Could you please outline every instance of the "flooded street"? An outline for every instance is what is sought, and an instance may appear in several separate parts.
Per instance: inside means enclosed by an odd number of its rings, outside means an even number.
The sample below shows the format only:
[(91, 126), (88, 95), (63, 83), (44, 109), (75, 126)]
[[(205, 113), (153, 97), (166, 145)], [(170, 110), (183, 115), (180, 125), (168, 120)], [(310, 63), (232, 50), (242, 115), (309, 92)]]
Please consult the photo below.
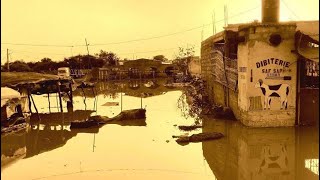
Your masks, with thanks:
[[(216, 140), (188, 144), (184, 146), (178, 144), (172, 136), (188, 133), (178, 129), (178, 125), (192, 125), (197, 120), (185, 114), (189, 107), (178, 108), (178, 101), (183, 93), (182, 89), (165, 87), (161, 81), (156, 85), (134, 83), (121, 85), (114, 83), (100, 83), (96, 85), (96, 98), (90, 90), (83, 91), (77, 89), (74, 93), (74, 105), (73, 112), (68, 113), (65, 107), (62, 114), (57, 107), (55, 93), (50, 96), (51, 107), (49, 111), (47, 95), (34, 95), (34, 99), (41, 117), (41, 123), (31, 122), (32, 126), (20, 132), (1, 136), (1, 178), (5, 180), (68, 179), (163, 179), (288, 179), (319, 179), (319, 140), (317, 127), (281, 128), (251, 128), (243, 126), (240, 122), (228, 120), (218, 120), (206, 117), (201, 120), (203, 127), (197, 130), (190, 131), (189, 134), (204, 132), (222, 132), (226, 137)], [(113, 117), (119, 114), (123, 110), (137, 109), (141, 107), (146, 109), (146, 119), (145, 123), (126, 125), (108, 124), (100, 128), (70, 130), (70, 121), (84, 119), (91, 115), (99, 115)], [(43, 114), (51, 112), (52, 116)], [(38, 119), (33, 114), (32, 119)], [(81, 95), (86, 94), (86, 98)]]

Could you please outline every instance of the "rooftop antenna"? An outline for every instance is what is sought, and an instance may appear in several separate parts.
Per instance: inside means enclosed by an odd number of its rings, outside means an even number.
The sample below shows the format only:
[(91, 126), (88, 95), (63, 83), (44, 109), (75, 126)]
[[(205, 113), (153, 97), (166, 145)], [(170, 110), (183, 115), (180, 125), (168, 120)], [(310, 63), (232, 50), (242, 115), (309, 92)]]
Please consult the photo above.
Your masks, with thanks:
[(203, 25), (201, 33), (201, 43), (203, 40), (203, 35), (204, 29), (204, 25)]
[(89, 55), (89, 49), (88, 48), (89, 44), (87, 43), (87, 39), (85, 38), (86, 45), (87, 49), (88, 59), (89, 57), (89, 62), (90, 70), (92, 68), (91, 65), (91, 61)]
[(7, 71), (10, 72), (9, 61), (9, 49), (7, 49)]
[(216, 32), (215, 29), (216, 31), (215, 24), (215, 11), (213, 11), (212, 18), (212, 23), (213, 27), (212, 25), (213, 29), (213, 36)]
[(225, 27), (229, 26), (228, 25), (228, 16), (227, 5), (224, 5), (224, 19)]

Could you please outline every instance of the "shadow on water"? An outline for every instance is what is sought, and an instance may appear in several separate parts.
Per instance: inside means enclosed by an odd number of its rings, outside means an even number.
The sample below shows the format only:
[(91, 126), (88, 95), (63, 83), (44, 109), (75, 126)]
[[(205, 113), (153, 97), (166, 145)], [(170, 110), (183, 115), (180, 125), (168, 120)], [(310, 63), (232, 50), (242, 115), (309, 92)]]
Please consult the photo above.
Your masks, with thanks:
[(319, 140), (318, 135), (319, 131), (317, 127), (300, 127), (278, 128), (252, 128), (246, 127), (238, 122), (204, 119), (203, 122), (203, 132), (222, 132), (226, 137), (216, 141), (207, 141), (202, 143), (203, 154), (211, 169), (218, 179), (306, 179), (318, 179), (319, 175), (318, 163), (319, 159)]
[(39, 121), (37, 114), (32, 114), (30, 120), (30, 125), (27, 129), (21, 130), (17, 132), (4, 135), (1, 136), (1, 164), (2, 168), (4, 168), (16, 161), (22, 158), (26, 159), (42, 153), (50, 151), (61, 147), (65, 145), (67, 141), (74, 137), (79, 133), (98, 133), (100, 129), (96, 128), (89, 128), (78, 130), (69, 130), (69, 126), (71, 121), (76, 120), (84, 120), (90, 116), (93, 111), (87, 110), (77, 110), (73, 112), (59, 113), (39, 114), (41, 121)]
[[(45, 114), (47, 113), (32, 114), (30, 118), (30, 125), (27, 129), (21, 130), (17, 132), (4, 135), (1, 136), (1, 164), (2, 168), (6, 168), (7, 166), (20, 159), (24, 159), (33, 157), (33, 156), (59, 148), (65, 145), (67, 141), (74, 137), (79, 133), (86, 133), (95, 134), (99, 132), (99, 127), (95, 127), (78, 129), (70, 129), (70, 123), (75, 120), (83, 121), (89, 118), (94, 111), (88, 110), (78, 110), (70, 112), (60, 112)], [(137, 120), (129, 120), (115, 121), (107, 124), (116, 124), (122, 126), (146, 126), (146, 122), (145, 119), (141, 119)]]

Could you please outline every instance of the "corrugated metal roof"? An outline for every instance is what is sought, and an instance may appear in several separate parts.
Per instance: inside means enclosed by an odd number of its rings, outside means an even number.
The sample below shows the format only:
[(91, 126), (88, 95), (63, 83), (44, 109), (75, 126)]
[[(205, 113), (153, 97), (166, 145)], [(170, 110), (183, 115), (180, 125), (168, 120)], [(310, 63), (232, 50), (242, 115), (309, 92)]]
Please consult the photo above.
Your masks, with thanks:
[(296, 23), (297, 27), (296, 30), (299, 31), (304, 34), (309, 36), (313, 39), (319, 42), (319, 21), (297, 21)]

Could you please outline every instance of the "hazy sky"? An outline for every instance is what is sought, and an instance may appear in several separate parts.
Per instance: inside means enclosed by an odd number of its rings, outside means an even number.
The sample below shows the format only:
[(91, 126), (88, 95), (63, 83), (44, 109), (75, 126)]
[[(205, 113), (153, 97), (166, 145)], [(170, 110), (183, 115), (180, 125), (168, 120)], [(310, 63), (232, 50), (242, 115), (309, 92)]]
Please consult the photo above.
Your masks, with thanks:
[[(202, 38), (204, 39), (212, 35), (212, 21), (212, 14), (215, 10), (216, 27), (218, 32), (222, 30), (224, 23), (224, 4), (228, 5), (228, 24), (236, 23), (251, 22), (256, 19), (261, 21), (261, 0), (145, 0), (32, 0), (1, 0), (1, 63), (6, 62), (6, 49), (9, 48), (10, 60), (38, 61), (44, 57), (48, 57), (58, 62), (65, 57), (81, 54), (87, 54), (85, 43), (85, 37), (89, 44), (89, 51), (92, 56), (101, 49), (114, 52), (122, 58), (149, 58), (162, 53), (171, 60), (178, 52), (178, 47), (184, 47), (195, 45), (196, 55), (200, 54), (200, 43)], [(319, 0), (280, 0), (280, 21), (301, 20), (319, 20)], [(12, 44), (44, 45), (40, 46), (12, 45)], [(132, 41), (138, 39), (148, 39), (150, 40)]]

